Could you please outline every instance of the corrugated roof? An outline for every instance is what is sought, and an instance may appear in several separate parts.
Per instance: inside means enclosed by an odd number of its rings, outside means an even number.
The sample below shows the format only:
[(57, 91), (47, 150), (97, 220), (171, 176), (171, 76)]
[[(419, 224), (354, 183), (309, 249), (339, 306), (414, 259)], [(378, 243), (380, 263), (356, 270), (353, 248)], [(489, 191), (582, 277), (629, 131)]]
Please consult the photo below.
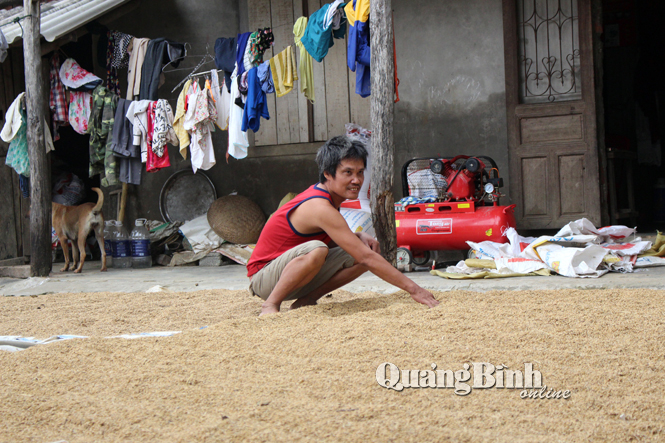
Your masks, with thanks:
[[(41, 34), (47, 41), (51, 42), (101, 16), (118, 6), (131, 0), (55, 0), (47, 3), (42, 3), (41, 10)], [(19, 6), (8, 10), (0, 10), (0, 27), (9, 44), (21, 37), (22, 33), (21, 27), (16, 23), (11, 23), (15, 18), (23, 16), (23, 7)]]

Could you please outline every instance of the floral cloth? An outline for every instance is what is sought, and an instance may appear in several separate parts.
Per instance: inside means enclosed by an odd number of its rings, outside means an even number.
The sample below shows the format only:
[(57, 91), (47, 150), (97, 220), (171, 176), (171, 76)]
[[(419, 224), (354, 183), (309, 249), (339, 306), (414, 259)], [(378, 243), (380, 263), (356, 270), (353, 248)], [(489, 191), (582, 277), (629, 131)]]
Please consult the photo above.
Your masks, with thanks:
[(26, 177), (29, 177), (30, 173), (30, 166), (28, 153), (27, 130), (27, 117), (25, 112), (20, 108), (21, 124), (11, 140), (6, 157), (6, 165), (14, 169), (17, 173)]
[(92, 94), (88, 92), (74, 91), (70, 91), (69, 120), (70, 124), (75, 131), (80, 134), (84, 134), (88, 133), (88, 128), (92, 105)]
[(88, 71), (80, 67), (80, 66), (73, 58), (67, 58), (60, 69), (60, 78), (63, 84), (68, 88), (74, 90), (82, 87), (91, 90), (103, 82), (101, 79)]

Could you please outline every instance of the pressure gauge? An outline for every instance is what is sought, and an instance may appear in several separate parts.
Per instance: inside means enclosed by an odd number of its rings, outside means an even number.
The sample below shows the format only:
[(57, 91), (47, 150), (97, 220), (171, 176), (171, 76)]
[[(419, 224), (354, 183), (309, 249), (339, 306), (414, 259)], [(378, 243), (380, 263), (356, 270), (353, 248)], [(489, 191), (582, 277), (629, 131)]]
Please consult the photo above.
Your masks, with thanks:
[(443, 169), (443, 162), (439, 160), (436, 160), (432, 162), (430, 166), (431, 171), (436, 174), (441, 174), (441, 173)]
[(491, 194), (494, 192), (494, 188), (493, 184), (489, 183), (486, 183), (484, 187), (484, 189), (487, 194)]
[(407, 265), (411, 263), (412, 261), (412, 255), (408, 249), (400, 247), (401, 248), (397, 248), (396, 253), (396, 261), (397, 265)]

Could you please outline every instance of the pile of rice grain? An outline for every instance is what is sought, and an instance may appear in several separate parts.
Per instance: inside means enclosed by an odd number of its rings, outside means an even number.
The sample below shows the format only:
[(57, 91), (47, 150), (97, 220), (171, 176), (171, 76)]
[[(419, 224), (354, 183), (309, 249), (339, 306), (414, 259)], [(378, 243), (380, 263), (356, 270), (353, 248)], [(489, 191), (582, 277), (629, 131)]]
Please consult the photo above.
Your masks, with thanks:
[[(389, 441), (439, 441), (443, 440), (519, 442), (548, 441), (663, 441), (665, 437), (665, 342), (665, 291), (612, 289), (608, 290), (517, 291), (479, 293), (459, 291), (434, 294), (443, 303), (431, 311), (413, 302), (404, 291), (392, 295), (336, 293), (315, 306), (288, 312), (286, 302), (281, 314), (258, 318), (261, 300), (243, 291), (205, 291), (190, 293), (119, 294), (115, 293), (65, 294), (0, 298), (0, 335), (18, 335), (45, 338), (59, 334), (85, 335), (90, 337), (37, 346), (17, 353), (0, 352), (0, 388), (1, 442), (171, 441)], [(376, 368), (385, 361), (404, 369), (462, 369), (463, 363), (486, 362), (521, 370), (527, 362), (542, 373), (544, 385), (572, 392), (569, 400), (520, 399), (520, 389), (475, 389), (467, 396), (457, 396), (452, 389), (404, 389), (401, 393), (380, 387), (375, 380)], [(182, 329), (175, 337), (130, 339), (105, 338), (120, 334)]]

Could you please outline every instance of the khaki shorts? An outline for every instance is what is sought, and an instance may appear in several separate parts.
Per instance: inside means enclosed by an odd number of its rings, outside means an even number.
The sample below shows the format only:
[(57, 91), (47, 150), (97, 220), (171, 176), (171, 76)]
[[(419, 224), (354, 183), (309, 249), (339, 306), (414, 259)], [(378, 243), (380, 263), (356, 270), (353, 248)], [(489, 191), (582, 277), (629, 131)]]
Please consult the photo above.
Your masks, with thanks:
[[(297, 257), (302, 256), (320, 247), (327, 248), (326, 244), (318, 240), (314, 240), (299, 245), (287, 251), (266, 265), (262, 269), (252, 276), (249, 289), (254, 294), (265, 300), (267, 299), (279, 280), (284, 269), (289, 262)], [(345, 268), (348, 268), (354, 265), (355, 259), (338, 246), (329, 250), (326, 260), (322, 268), (312, 280), (304, 286), (290, 293), (285, 300), (292, 300), (306, 296), (311, 292), (332, 278), (336, 273)]]

